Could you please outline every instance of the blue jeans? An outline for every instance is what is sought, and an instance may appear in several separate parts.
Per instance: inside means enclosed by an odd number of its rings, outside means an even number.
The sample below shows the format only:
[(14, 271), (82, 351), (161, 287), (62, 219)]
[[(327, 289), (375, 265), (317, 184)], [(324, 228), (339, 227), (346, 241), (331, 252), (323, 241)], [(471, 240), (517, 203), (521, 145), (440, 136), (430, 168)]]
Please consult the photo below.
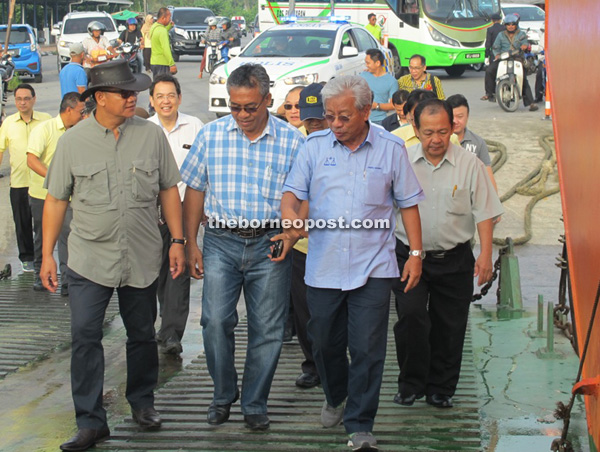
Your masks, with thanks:
[(221, 50), (221, 56), (225, 63), (226, 61), (226, 64), (229, 60), (228, 54), (229, 52), (229, 46), (223, 46)]
[(205, 273), (203, 291), (201, 324), (203, 328), (203, 338), (208, 368), (214, 384), (214, 403), (221, 405), (231, 403), (234, 399), (238, 382), (238, 377), (234, 361), (235, 343), (234, 330), (238, 322), (237, 305), (243, 287), (247, 311), (248, 329), (248, 344), (242, 384), (241, 406), (243, 415), (267, 414), (267, 401), (281, 349), (288, 308), (291, 272), (291, 259), (287, 258), (284, 262), (274, 263), (266, 256), (270, 253), (270, 238), (281, 231), (274, 230), (259, 238), (244, 239), (225, 229), (207, 228), (204, 235), (203, 258)]
[[(390, 298), (393, 278), (369, 278), (364, 286), (348, 291), (307, 286), (307, 300), (310, 316), (307, 328), (312, 345), (314, 358), (328, 404), (336, 408), (347, 398), (344, 414), (344, 426), (348, 434), (359, 432), (372, 432), (378, 405), (386, 351)], [(348, 348), (351, 359), (350, 364), (347, 355)]]

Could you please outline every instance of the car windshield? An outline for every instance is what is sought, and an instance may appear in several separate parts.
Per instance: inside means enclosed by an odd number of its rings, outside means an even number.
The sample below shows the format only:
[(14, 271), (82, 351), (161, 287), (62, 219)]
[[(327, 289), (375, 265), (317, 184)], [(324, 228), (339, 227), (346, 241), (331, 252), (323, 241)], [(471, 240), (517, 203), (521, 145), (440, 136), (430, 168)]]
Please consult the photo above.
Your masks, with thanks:
[(261, 34), (252, 44), (247, 47), (241, 55), (243, 57), (291, 57), (295, 58), (310, 57), (318, 57), (331, 56), (333, 49), (335, 40), (336, 32), (332, 30), (317, 30), (313, 29), (301, 30), (296, 29), (294, 30), (269, 30)]
[(205, 26), (205, 21), (208, 17), (212, 17), (215, 15), (209, 10), (199, 10), (188, 9), (184, 10), (174, 10), (172, 17), (173, 22), (178, 26)]
[(541, 8), (533, 7), (507, 7), (503, 6), (502, 9), (505, 15), (513, 14), (517, 14), (521, 21), (545, 21), (545, 12)]
[(88, 33), (87, 27), (89, 23), (93, 21), (97, 21), (103, 24), (106, 28), (106, 32), (114, 32), (115, 28), (112, 21), (109, 17), (101, 16), (99, 17), (95, 17), (75, 18), (67, 19), (64, 25), (63, 34), (77, 34)]
[[(17, 29), (13, 28), (11, 29), (9, 45), (22, 44), (28, 44), (31, 42), (29, 33), (27, 29), (19, 28)], [(0, 43), (4, 44), (6, 41), (7, 28), (0, 30)]]
[(423, 0), (422, 4), (425, 13), (430, 17), (445, 21), (449, 21), (452, 19), (484, 18), (487, 20), (491, 14), (500, 12), (498, 0)]

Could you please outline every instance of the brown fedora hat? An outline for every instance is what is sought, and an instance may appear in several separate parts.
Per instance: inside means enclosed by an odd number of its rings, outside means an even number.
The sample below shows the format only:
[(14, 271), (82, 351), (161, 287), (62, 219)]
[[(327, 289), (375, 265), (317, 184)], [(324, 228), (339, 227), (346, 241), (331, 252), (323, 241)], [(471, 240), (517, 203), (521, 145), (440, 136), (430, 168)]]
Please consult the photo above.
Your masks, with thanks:
[(120, 59), (98, 65), (90, 69), (88, 89), (81, 94), (81, 99), (84, 100), (95, 92), (104, 88), (114, 88), (123, 90), (138, 91), (143, 91), (149, 88), (151, 81), (150, 77), (145, 74), (133, 74), (130, 69), (127, 61)]

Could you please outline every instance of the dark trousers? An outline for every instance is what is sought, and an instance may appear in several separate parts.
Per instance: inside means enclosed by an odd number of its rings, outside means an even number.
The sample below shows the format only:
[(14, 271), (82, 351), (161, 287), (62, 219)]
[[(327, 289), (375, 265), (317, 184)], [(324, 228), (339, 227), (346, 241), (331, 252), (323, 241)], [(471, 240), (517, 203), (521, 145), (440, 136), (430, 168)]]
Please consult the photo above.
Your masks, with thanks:
[[(71, 384), (78, 428), (86, 428), (99, 429), (106, 425), (106, 412), (102, 404), (104, 373), (104, 356), (102, 344), (104, 318), (106, 309), (115, 288), (100, 285), (93, 282), (69, 269), (68, 273), (71, 316), (72, 351), (71, 368)], [(156, 305), (156, 289), (157, 281), (143, 289), (126, 286), (117, 288), (119, 303), (119, 309), (127, 334), (126, 350), (127, 368), (126, 398), (133, 409), (137, 410), (152, 406), (154, 402), (153, 391), (157, 383), (158, 375), (158, 354), (154, 331), (154, 324), (157, 312)]]
[[(344, 414), (344, 425), (347, 433), (362, 432), (371, 432), (378, 407), (386, 350), (390, 295), (393, 279), (389, 278), (369, 278), (364, 286), (350, 291), (319, 288), (307, 286), (307, 300), (311, 318), (308, 323), (308, 336), (313, 345), (313, 354), (326, 398), (329, 405), (337, 407), (347, 398)], [(352, 361), (348, 361), (347, 348)]]
[(151, 57), (151, 48), (144, 48), (142, 52), (143, 59), (144, 63), (144, 67), (146, 71), (151, 71), (150, 59)]
[(307, 303), (307, 287), (304, 281), (306, 258), (306, 254), (294, 249), (292, 263), (291, 297), (294, 315), (294, 324), (297, 337), (305, 358), (302, 364), (302, 372), (316, 375), (318, 374), (312, 353), (312, 346), (307, 335), (307, 324), (310, 318), (310, 314)]
[(153, 79), (162, 74), (169, 74), (170, 72), (170, 67), (165, 65), (151, 65), (151, 68)]
[[(34, 198), (30, 196), (29, 201), (33, 219), (34, 243), (34, 267), (36, 275), (38, 276), (41, 268), (42, 258), (43, 237), (42, 230), (42, 222), (44, 203), (43, 199)], [(68, 237), (70, 233), (70, 225), (72, 218), (72, 210), (70, 206), (67, 209), (59, 237), (58, 244), (59, 268), (62, 279), (67, 272), (68, 252)], [(67, 282), (63, 279), (60, 283), (64, 286)]]
[[(412, 394), (436, 394), (453, 395), (459, 379), (464, 339), (473, 289), (474, 258), (468, 241), (451, 251), (444, 257), (426, 256), (423, 262), (423, 271), (419, 284), (407, 293), (403, 292), (405, 284), (398, 279), (394, 285), (394, 290), (398, 320), (394, 327), (397, 356), (400, 371), (398, 381), (400, 393), (404, 396)], [(397, 241), (396, 252), (399, 268), (402, 270), (408, 258), (408, 249), (402, 242)]]
[(19, 255), (20, 262), (30, 262), (34, 260), (33, 222), (31, 208), (29, 204), (28, 187), (16, 188), (10, 187), (10, 200), (15, 226), (15, 230)]
[[(486, 95), (490, 96), (495, 95), (496, 85), (496, 79), (498, 67), (500, 60), (494, 60), (486, 67), (485, 80), (484, 79)], [(527, 106), (534, 102), (533, 95), (529, 84), (526, 76), (524, 75), (523, 81), (523, 85), (522, 94), (524, 105)]]
[(190, 277), (187, 268), (184, 273), (174, 280), (170, 273), (169, 251), (171, 244), (171, 236), (167, 224), (161, 224), (159, 227), (163, 243), (162, 258), (162, 263), (158, 280), (157, 294), (160, 307), (160, 314), (162, 319), (161, 326), (158, 336), (162, 342), (171, 339), (181, 342), (184, 333), (189, 312), (190, 292)]

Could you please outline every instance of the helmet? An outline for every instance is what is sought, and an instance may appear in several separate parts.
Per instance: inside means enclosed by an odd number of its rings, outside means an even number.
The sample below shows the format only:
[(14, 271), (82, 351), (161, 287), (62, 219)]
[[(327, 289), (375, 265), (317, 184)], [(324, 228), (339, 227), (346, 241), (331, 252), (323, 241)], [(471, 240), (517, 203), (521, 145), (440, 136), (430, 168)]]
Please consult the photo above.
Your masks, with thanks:
[(137, 27), (137, 20), (134, 18), (129, 18), (129, 20), (128, 18), (126, 22), (127, 24), (128, 25), (136, 25)]
[(217, 24), (218, 23), (216, 18), (214, 17), (210, 17), (208, 20), (208, 26), (216, 26)]
[(519, 16), (515, 14), (510, 14), (504, 17), (504, 24), (506, 25), (510, 24), (514, 24), (518, 26), (519, 22)]
[(224, 18), (221, 22), (222, 27), (224, 25), (225, 25), (225, 29), (229, 29), (231, 26), (232, 21), (228, 18)]
[(106, 29), (105, 25), (98, 21), (93, 21), (89, 23), (87, 28), (88, 32), (92, 37), (93, 35), (93, 31), (98, 30), (100, 30), (102, 36), (106, 30)]

